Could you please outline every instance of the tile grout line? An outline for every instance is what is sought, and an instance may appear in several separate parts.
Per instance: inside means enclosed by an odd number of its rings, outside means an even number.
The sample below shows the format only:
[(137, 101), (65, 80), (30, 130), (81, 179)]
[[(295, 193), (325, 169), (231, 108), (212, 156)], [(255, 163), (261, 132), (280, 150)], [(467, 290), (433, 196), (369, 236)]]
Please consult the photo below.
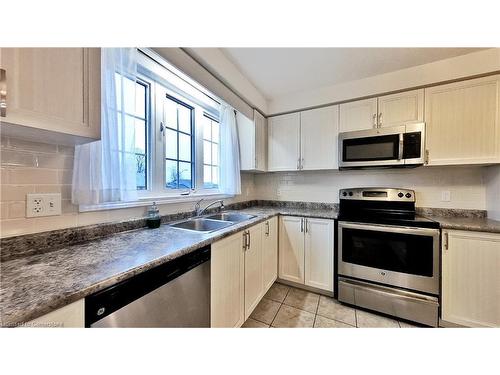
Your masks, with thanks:
[(274, 322), (280, 310), (283, 305), (286, 298), (291, 289), (291, 287), (287, 286), (288, 289), (284, 297), (282, 303), (281, 301), (280, 306), (277, 311), (270, 325), (269, 324), (269, 328), (273, 326), (272, 325)]

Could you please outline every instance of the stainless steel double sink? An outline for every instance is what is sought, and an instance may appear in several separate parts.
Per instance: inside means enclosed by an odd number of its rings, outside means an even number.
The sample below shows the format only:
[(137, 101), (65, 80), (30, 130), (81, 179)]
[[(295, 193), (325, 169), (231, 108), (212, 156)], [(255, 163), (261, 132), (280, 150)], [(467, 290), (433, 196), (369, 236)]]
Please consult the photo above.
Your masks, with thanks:
[(236, 224), (257, 217), (254, 215), (246, 214), (235, 212), (221, 212), (221, 213), (209, 215), (204, 217), (197, 217), (186, 220), (170, 225), (171, 227), (190, 231), (207, 233), (219, 230)]

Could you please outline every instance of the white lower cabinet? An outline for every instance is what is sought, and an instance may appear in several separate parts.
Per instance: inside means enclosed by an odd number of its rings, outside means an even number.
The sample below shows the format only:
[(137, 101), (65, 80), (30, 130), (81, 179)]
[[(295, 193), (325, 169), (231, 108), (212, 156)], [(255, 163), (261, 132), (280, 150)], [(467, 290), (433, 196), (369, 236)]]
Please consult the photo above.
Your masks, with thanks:
[(273, 284), (277, 278), (278, 262), (278, 217), (273, 217), (263, 223), (262, 247), (263, 263), (263, 268), (264, 290), (266, 293)]
[(245, 279), (244, 232), (240, 232), (214, 243), (211, 247), (211, 327), (240, 327), (244, 322), (244, 285)]
[(334, 241), (334, 222), (330, 220), (307, 218), (305, 222), (305, 259), (304, 263), (305, 275), (305, 285), (333, 292), (333, 271), (334, 261), (333, 257)]
[(84, 299), (82, 299), (77, 301), (28, 322), (24, 327), (47, 328), (57, 327), (68, 328), (85, 328), (84, 309)]
[(301, 284), (331, 292), (333, 292), (333, 288), (334, 220), (287, 216), (280, 217), (279, 244), (279, 278)]
[(451, 230), (447, 230), (443, 232), (442, 269), (442, 306), (441, 317), (444, 321), (470, 327), (500, 327), (500, 234)]
[(244, 255), (245, 261), (245, 289), (244, 293), (245, 299), (245, 320), (248, 318), (261, 299), (264, 293), (263, 274), (263, 259), (262, 236), (262, 225), (259, 224), (246, 231), (246, 247)]

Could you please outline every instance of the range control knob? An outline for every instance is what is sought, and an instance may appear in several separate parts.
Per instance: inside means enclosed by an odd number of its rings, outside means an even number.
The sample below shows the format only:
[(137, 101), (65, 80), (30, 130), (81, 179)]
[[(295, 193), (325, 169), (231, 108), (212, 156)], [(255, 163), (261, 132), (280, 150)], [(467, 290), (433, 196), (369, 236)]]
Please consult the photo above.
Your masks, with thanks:
[(407, 198), (411, 198), (412, 195), (410, 193), (406, 193), (405, 196)]
[(398, 195), (399, 198), (403, 198), (404, 194), (401, 192), (399, 192)]
[(342, 194), (343, 196), (347, 196), (347, 192), (344, 191)]
[(349, 196), (353, 196), (353, 192), (351, 191), (347, 194), (349, 194)]

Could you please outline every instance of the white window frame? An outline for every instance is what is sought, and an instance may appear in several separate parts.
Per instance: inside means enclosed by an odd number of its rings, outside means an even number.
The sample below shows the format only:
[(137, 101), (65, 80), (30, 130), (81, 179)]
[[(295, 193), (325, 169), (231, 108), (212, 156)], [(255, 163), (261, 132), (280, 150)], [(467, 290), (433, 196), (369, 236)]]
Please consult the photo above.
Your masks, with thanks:
[[(222, 101), (183, 74), (150, 49), (140, 49), (138, 78), (149, 86), (147, 95), (149, 99), (148, 118), (150, 123), (147, 139), (148, 158), (147, 189), (137, 191), (139, 197), (137, 201), (127, 202), (112, 202), (95, 205), (80, 205), (79, 210), (82, 212), (146, 206), (151, 205), (153, 201), (161, 204), (197, 201), (202, 198), (214, 199), (235, 197), (234, 195), (222, 194), (218, 188), (203, 188), (203, 116), (219, 118), (219, 105)], [(176, 98), (194, 108), (194, 178), (195, 189), (167, 189), (165, 185), (165, 138), (160, 130), (165, 121), (163, 109), (167, 94)]]

